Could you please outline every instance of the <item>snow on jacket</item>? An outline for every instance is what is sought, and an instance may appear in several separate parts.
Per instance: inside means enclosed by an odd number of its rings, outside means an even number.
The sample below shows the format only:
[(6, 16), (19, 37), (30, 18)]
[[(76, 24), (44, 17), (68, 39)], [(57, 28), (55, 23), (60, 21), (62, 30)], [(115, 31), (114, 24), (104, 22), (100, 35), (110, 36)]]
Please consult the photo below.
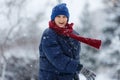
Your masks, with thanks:
[[(80, 42), (79, 42), (76, 40), (72, 39), (72, 38), (57, 34), (56, 32), (49, 28), (48, 28), (43, 32), (43, 36), (42, 36), (40, 45), (39, 47), (40, 57), (39, 61), (40, 59), (40, 70), (51, 71), (51, 72), (64, 73), (76, 73), (77, 71), (77, 66), (80, 62), (80, 55), (79, 57), (80, 51)], [(75, 31), (73, 32), (76, 34), (78, 34)]]

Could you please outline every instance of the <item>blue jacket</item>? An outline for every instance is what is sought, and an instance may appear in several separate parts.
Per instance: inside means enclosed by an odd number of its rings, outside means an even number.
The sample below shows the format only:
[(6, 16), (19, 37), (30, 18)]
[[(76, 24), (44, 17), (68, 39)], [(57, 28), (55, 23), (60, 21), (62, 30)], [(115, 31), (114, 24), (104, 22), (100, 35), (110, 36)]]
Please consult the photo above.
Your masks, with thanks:
[[(77, 71), (77, 67), (80, 62), (80, 54), (79, 56), (80, 50), (80, 42), (77, 41), (71, 38), (61, 35), (57, 34), (56, 32), (49, 28), (47, 28), (43, 33), (41, 40), (40, 46), (39, 47), (40, 57), (39, 61), (40, 59), (40, 70), (50, 71), (51, 72), (66, 73), (76, 73)], [(75, 31), (73, 32), (76, 34), (78, 34)]]

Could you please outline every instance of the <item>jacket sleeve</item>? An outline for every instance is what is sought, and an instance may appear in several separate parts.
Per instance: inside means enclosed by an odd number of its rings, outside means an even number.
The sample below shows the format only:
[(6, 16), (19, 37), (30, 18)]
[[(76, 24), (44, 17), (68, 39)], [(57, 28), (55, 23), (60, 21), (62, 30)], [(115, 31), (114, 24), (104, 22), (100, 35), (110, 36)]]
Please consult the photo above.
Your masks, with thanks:
[(60, 46), (57, 41), (56, 36), (55, 34), (51, 33), (43, 35), (42, 42), (42, 47), (45, 54), (47, 58), (50, 62), (51, 64), (55, 66), (55, 69), (56, 67), (59, 71), (63, 71), (69, 73), (75, 73), (77, 69), (78, 63), (78, 62), (73, 59), (72, 59), (69, 57), (63, 54), (65, 52), (62, 51)]

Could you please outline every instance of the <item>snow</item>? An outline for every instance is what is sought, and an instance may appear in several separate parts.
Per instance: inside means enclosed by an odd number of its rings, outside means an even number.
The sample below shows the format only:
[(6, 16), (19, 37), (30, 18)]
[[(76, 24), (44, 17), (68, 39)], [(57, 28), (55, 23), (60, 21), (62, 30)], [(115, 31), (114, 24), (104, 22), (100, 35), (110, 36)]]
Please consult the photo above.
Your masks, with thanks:
[[(7, 26), (9, 26), (9, 22), (8, 24), (7, 19), (5, 16), (1, 15), (0, 16), (0, 23), (1, 21), (0, 26), (1, 31), (2, 30), (6, 29)], [(3, 21), (4, 21), (4, 22), (3, 23)]]
[(96, 80), (111, 80), (107, 74), (101, 73), (96, 77)]
[[(56, 1), (52, 0), (50, 0), (54, 3), (53, 4), (47, 3), (47, 0), (43, 0), (42, 2), (39, 0), (30, 0), (32, 1), (28, 1), (24, 4), (23, 5), (24, 9), (20, 11), (22, 11), (22, 13), (20, 15), (24, 17), (27, 17), (34, 18), (34, 14), (35, 16), (38, 12), (42, 11), (46, 11), (45, 16), (46, 14), (46, 21), (44, 21), (41, 25), (43, 28), (44, 30), (44, 26), (46, 27), (49, 25), (45, 23), (49, 22), (47, 21), (50, 20), (51, 10), (52, 9), (55, 4), (56, 6)], [(78, 0), (73, 1), (69, 0), (64, 0), (61, 2), (67, 3), (68, 9), (69, 7), (70, 15), (70, 22), (73, 22), (73, 20), (75, 24), (79, 23), (79, 19), (78, 17), (81, 13), (85, 3), (86, 3), (86, 0), (76, 1)], [(90, 10), (93, 10), (91, 11), (101, 8), (101, 6), (102, 6), (100, 1), (102, 0), (94, 0), (94, 2), (93, 4), (93, 0), (89, 0), (90, 6)], [(16, 20), (17, 16), (16, 18), (17, 15), (14, 15), (14, 10), (18, 10), (13, 8), (12, 11), (13, 11), (13, 15), (11, 16), (12, 24), (15, 24), (15, 21), (18, 21)], [(1, 10), (2, 12), (5, 11), (5, 12), (9, 10), (5, 8), (8, 8), (6, 7), (2, 8), (2, 6), (0, 9)], [(43, 7), (47, 5), (51, 5), (50, 6), (45, 8), (46, 7)], [(12, 19), (13, 16), (15, 19)], [(3, 24), (7, 24), (5, 23), (3, 22)], [(2, 9), (3, 9), (2, 11), (1, 8)], [(1, 20), (1, 16), (0, 18)], [(6, 27), (8, 27), (7, 25)], [(1, 26), (0, 28), (2, 28)]]
[(90, 4), (90, 11), (93, 11), (104, 8), (104, 4), (103, 4), (102, 0), (88, 0)]
[[(10, 20), (8, 20), (8, 16), (7, 15), (9, 10), (8, 9), (4, 4), (5, 1), (4, 0), (0, 0), (0, 31), (5, 32), (11, 27), (10, 24), (11, 22), (11, 25), (15, 25), (16, 24), (18, 19), (20, 17), (25, 18), (33, 19), (34, 20), (36, 14), (37, 14), (40, 12), (45, 11), (45, 19), (40, 21), (40, 22), (36, 25), (42, 29), (40, 32), (44, 32), (43, 31), (47, 26), (48, 28), (48, 21), (50, 20), (51, 10), (54, 5), (56, 5), (57, 1), (53, 0), (49, 0), (49, 3), (48, 0), (33, 0), (29, 1), (29, 0), (25, 3), (23, 5), (21, 9), (20, 9), (21, 11), (20, 16), (18, 17), (18, 13), (19, 11), (17, 7), (13, 7), (10, 14), (11, 14), (9, 17)], [(93, 18), (94, 26), (96, 26), (92, 32), (94, 32), (94, 36), (98, 37), (96, 38), (100, 38), (103, 40), (107, 39), (102, 36), (98, 36), (96, 35), (101, 35), (102, 33), (98, 30), (101, 30), (106, 28), (105, 26), (109, 24), (110, 25), (113, 25), (109, 23), (103, 23), (108, 16), (107, 15), (109, 14), (106, 14), (102, 11), (100, 10), (103, 9), (105, 7), (102, 2), (102, 0), (63, 0), (63, 2), (67, 3), (68, 9), (69, 7), (70, 15), (70, 22), (74, 22), (74, 24), (78, 24), (79, 22), (79, 18), (78, 16), (82, 15), (83, 8), (86, 2), (89, 2), (90, 4), (89, 9), (92, 14), (96, 14), (91, 18)], [(115, 51), (119, 51), (120, 53), (120, 36), (114, 36), (113, 38), (109, 38), (113, 41), (112, 42), (107, 48), (101, 48), (100, 53), (95, 55), (97, 55), (97, 58), (96, 58), (98, 62), (102, 61), (106, 63), (109, 63), (116, 62), (118, 63), (116, 67), (112, 67), (116, 70), (118, 69), (119, 71), (120, 65), (119, 67), (120, 63), (119, 62), (115, 61), (118, 59), (114, 58), (111, 58), (109, 54)], [(32, 46), (27, 45), (28, 48), (27, 49), (25, 44), (25, 47), (22, 48), (18, 47), (8, 48), (4, 55), (5, 55), (8, 60), (12, 55), (13, 55), (18, 58), (25, 58), (34, 59), (38, 59), (38, 51), (33, 51), (34, 47)], [(108, 69), (107, 69), (102, 66), (101, 65), (99, 71), (98, 69), (96, 80), (114, 80), (109, 77), (112, 75), (110, 73), (114, 70), (110, 68)], [(81, 79), (82, 80), (86, 80), (84, 76), (83, 75), (79, 75), (79, 76)], [(120, 30), (120, 28), (118, 28), (115, 33), (117, 35), (119, 34)], [(5, 34), (3, 35), (0, 34), (1, 41), (0, 42), (4, 42), (2, 41), (4, 40), (2, 36), (5, 36)], [(110, 17), (108, 18), (115, 18), (115, 15), (111, 14), (109, 15)], [(20, 33), (25, 37), (27, 37), (27, 34), (23, 33)], [(0, 58), (0, 63), (4, 63), (4, 60)], [(33, 65), (30, 65), (30, 67), (33, 67)], [(42, 38), (46, 39), (46, 37), (44, 37)], [(100, 25), (97, 24), (102, 24), (102, 26)], [(104, 33), (103, 34), (104, 36), (106, 36)], [(12, 39), (13, 38), (9, 37), (10, 38)], [(1, 52), (0, 55), (1, 57)], [(27, 24), (26, 22), (25, 24)], [(24, 27), (23, 25), (22, 27)], [(111, 26), (107, 26), (109, 27)], [(17, 27), (16, 29), (18, 29)], [(15, 32), (14, 34), (16, 34)], [(10, 45), (9, 47), (11, 47)], [(115, 80), (117, 79), (113, 79)], [(47, 6), (49, 7), (46, 7)], [(13, 36), (14, 38), (14, 35)]]
[(30, 0), (32, 1), (28, 1), (27, 4), (26, 6), (25, 4), (24, 12), (25, 14), (24, 15), (28, 16), (26, 17), (30, 17), (34, 18), (34, 14), (35, 15), (39, 12), (45, 10), (44, 8), (46, 7), (44, 7), (46, 2), (48, 1), (46, 0), (42, 0), (42, 3), (41, 0)]
[[(108, 75), (103, 73), (99, 73), (99, 75), (98, 73), (95, 79), (96, 80), (111, 80)], [(80, 80), (86, 80), (85, 75), (84, 77), (81, 73), (79, 76)]]
[(85, 76), (84, 76), (81, 74), (79, 74), (79, 76), (80, 80), (86, 80)]
[[(120, 47), (119, 36), (116, 36), (113, 40), (111, 46), (113, 50), (120, 50)], [(112, 47), (112, 45), (115, 45), (117, 47)]]

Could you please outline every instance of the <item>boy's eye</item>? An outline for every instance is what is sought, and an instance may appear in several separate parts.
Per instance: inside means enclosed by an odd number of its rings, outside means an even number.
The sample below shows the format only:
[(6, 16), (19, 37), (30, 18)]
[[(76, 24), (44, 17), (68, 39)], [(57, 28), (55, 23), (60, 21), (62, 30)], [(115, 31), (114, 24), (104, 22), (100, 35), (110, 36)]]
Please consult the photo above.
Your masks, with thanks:
[(60, 17), (59, 14), (57, 17), (61, 18)]
[(63, 16), (63, 18), (66, 18), (66, 16)]
[(61, 16), (59, 15), (56, 17), (61, 18), (66, 18), (66, 16), (65, 15)]

